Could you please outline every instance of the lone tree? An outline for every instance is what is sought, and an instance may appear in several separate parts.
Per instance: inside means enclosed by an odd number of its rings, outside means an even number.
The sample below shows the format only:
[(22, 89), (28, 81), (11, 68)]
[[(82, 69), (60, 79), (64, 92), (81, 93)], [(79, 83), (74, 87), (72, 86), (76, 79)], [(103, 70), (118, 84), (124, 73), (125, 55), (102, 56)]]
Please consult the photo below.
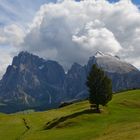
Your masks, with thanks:
[(96, 107), (95, 108), (97, 112), (100, 112), (99, 105), (101, 105), (105, 106), (112, 98), (112, 82), (105, 74), (103, 70), (99, 68), (95, 65), (93, 65), (89, 74), (87, 78), (87, 80), (86, 84), (89, 90), (89, 101), (91, 105), (91, 109), (92, 108)]

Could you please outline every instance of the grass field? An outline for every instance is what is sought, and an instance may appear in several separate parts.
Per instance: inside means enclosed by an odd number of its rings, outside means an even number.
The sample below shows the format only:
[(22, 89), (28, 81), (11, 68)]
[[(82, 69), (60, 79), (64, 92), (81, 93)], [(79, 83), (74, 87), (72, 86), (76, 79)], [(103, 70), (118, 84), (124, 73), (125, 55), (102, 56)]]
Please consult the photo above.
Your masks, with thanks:
[[(43, 112), (28, 112), (30, 113), (23, 112), (16, 114), (7, 115), (3, 114), (0, 114), (0, 140), (140, 140), (140, 90), (134, 90), (130, 91), (119, 93), (121, 94), (114, 95), (112, 100), (107, 107), (101, 107), (102, 112), (103, 113), (99, 114), (88, 112), (89, 106), (88, 101), (81, 102), (59, 109), (52, 110)], [(54, 126), (50, 129), (46, 129), (48, 125), (53, 124), (54, 122)], [(48, 124), (46, 123), (51, 122)]]

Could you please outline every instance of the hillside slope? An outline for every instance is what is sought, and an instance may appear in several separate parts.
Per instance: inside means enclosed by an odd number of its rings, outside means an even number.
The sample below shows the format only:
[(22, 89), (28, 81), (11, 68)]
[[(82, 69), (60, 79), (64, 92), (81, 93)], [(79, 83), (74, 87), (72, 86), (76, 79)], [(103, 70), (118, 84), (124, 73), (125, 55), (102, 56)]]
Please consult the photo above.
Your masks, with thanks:
[[(89, 109), (89, 105), (87, 101), (81, 102), (65, 107), (61, 109), (57, 109), (44, 112), (25, 113), (12, 114), (10, 115), (0, 114), (0, 139), (5, 140), (60, 140), (64, 140), (68, 139), (73, 140), (110, 140), (108, 139), (117, 140), (140, 140), (140, 90), (132, 90), (134, 91), (129, 91), (114, 95), (113, 99), (108, 105), (108, 107), (101, 108), (102, 112), (101, 114), (96, 114), (92, 113), (87, 109)], [(48, 129), (46, 128), (51, 124), (54, 126)]]

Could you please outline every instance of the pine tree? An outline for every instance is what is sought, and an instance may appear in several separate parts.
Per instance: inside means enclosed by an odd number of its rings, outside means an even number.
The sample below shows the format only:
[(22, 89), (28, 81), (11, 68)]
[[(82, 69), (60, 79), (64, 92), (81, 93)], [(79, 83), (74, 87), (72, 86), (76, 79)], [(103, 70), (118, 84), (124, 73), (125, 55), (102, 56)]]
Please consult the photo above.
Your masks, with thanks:
[(87, 78), (87, 80), (86, 84), (88, 88), (89, 92), (89, 101), (91, 105), (91, 108), (96, 107), (96, 111), (99, 112), (100, 112), (99, 105), (101, 105), (105, 106), (112, 98), (112, 82), (105, 74), (103, 70), (99, 68), (95, 65), (93, 65), (89, 74)]

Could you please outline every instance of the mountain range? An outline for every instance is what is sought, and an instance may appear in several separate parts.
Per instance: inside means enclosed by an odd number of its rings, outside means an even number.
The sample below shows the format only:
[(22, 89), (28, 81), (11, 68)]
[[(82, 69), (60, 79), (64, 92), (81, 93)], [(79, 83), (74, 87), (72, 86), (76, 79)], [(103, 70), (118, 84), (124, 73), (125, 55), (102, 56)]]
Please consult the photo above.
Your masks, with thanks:
[(0, 82), (0, 112), (9, 113), (27, 109), (44, 110), (58, 107), (61, 103), (66, 101), (81, 100), (87, 98), (88, 94), (87, 89), (85, 84), (87, 76), (93, 64), (95, 64), (99, 67), (103, 69), (108, 76), (112, 79), (113, 87), (113, 92), (118, 92), (116, 91), (138, 88), (140, 88), (140, 72), (137, 68), (130, 64), (126, 62), (121, 60), (118, 56), (114, 56), (100, 52), (97, 52), (94, 56), (90, 57), (88, 63), (83, 66), (77, 63), (74, 63), (69, 70), (65, 72), (62, 66), (58, 62), (50, 60), (46, 60), (30, 53), (26, 52), (21, 52), (13, 58), (13, 62), (8, 67)]

